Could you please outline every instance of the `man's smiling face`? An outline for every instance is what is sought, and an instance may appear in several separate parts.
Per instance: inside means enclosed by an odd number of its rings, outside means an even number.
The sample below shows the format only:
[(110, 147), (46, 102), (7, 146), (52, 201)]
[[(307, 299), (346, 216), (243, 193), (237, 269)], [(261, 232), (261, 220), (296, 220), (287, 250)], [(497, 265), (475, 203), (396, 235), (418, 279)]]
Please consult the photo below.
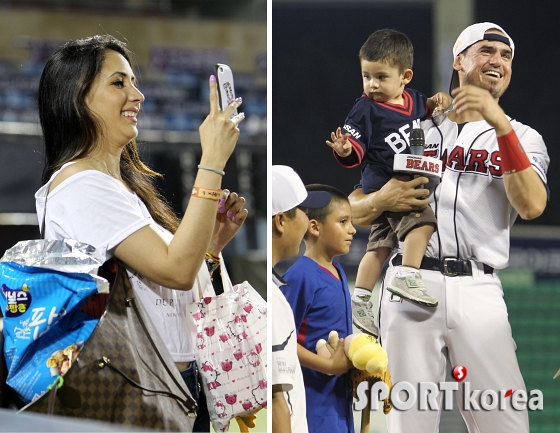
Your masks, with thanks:
[[(505, 91), (509, 85), (511, 79), (512, 69), (512, 49), (506, 44), (499, 41), (492, 41), (482, 40), (472, 45), (456, 57), (454, 63), (454, 67), (458, 72), (460, 83), (461, 86), (469, 84), (488, 90), (494, 98), (498, 99)], [(489, 31), (486, 33), (493, 33), (502, 34), (499, 31)]]

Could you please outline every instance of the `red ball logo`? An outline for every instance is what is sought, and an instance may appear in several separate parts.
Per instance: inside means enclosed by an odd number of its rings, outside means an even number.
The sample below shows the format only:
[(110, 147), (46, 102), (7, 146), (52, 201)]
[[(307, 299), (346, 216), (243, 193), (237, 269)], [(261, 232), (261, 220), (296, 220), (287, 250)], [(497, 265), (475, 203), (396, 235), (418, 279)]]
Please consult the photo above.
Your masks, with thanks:
[(467, 375), (467, 368), (461, 365), (457, 365), (452, 371), (452, 375), (457, 382), (460, 382), (465, 379)]

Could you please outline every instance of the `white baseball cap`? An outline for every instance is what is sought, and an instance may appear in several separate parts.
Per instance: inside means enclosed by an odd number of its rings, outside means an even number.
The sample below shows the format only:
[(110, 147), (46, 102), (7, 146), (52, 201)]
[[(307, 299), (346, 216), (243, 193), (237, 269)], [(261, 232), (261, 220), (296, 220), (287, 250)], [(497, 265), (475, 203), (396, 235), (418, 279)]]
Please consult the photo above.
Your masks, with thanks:
[[(453, 47), (453, 54), (454, 58), (475, 43), (484, 40), (495, 41), (499, 41), (504, 43), (510, 47), (512, 52), (512, 60), (514, 54), (515, 46), (513, 41), (503, 28), (493, 23), (487, 22), (474, 24), (464, 29), (457, 39), (455, 44)], [(450, 88), (450, 93), (455, 88), (459, 86), (458, 74), (457, 71), (453, 70)], [(485, 33), (491, 29), (495, 29), (501, 31), (503, 35), (491, 33)]]
[(330, 194), (325, 191), (307, 191), (301, 179), (294, 169), (288, 166), (280, 165), (273, 165), (271, 170), (272, 188), (272, 214), (273, 216), (281, 212), (286, 212), (298, 206), (309, 208), (321, 208), (327, 206), (330, 202)]

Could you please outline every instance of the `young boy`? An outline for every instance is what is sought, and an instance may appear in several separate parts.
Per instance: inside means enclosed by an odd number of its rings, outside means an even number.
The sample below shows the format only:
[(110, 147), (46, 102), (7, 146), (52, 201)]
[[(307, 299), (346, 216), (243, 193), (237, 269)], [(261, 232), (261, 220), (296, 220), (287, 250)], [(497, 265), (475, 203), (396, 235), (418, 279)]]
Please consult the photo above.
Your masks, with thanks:
[[(359, 54), (362, 72), (364, 93), (355, 103), (345, 122), (343, 129), (348, 132), (343, 134), (340, 127), (331, 136), (333, 141), (326, 143), (333, 148), (335, 157), (343, 166), (350, 168), (358, 166), (365, 160), (360, 186), (366, 194), (379, 190), (394, 175), (393, 168), (394, 155), (400, 153), (410, 153), (408, 138), (412, 129), (436, 110), (446, 110), (451, 103), (450, 96), (441, 92), (429, 98), (412, 89), (404, 88), (412, 79), (413, 47), (407, 35), (394, 30), (385, 29), (373, 32), (361, 48)], [(423, 210), (406, 213), (387, 212), (373, 222), (366, 252), (359, 266), (352, 302), (354, 324), (362, 331), (377, 336), (377, 327), (374, 321), (369, 300), (375, 283), (379, 277), (384, 263), (398, 241), (404, 241), (402, 273), (396, 276), (387, 288), (391, 292), (423, 305), (436, 307), (437, 299), (428, 294), (418, 271), (429, 240), (436, 227), (436, 219), (430, 207)]]
[(354, 235), (356, 231), (351, 222), (351, 211), (347, 196), (335, 188), (325, 185), (310, 185), (306, 187), (309, 192), (326, 191), (330, 196), (330, 203), (319, 209), (308, 209), (309, 225), (304, 237), (305, 253), (289, 268), (284, 277), (288, 284), (281, 289), (293, 311), (297, 333), (298, 349), (298, 356), (302, 369), (306, 393), (308, 429), (310, 433), (350, 433), (354, 432), (352, 406), (352, 388), (348, 371), (352, 364), (341, 349), (343, 345), (339, 343), (333, 359), (325, 359), (315, 353), (316, 342), (335, 329), (342, 338), (352, 333), (352, 320), (350, 294), (345, 274), (341, 266), (332, 260), (336, 256), (348, 253)]
[[(301, 369), (297, 355), (297, 347), (292, 310), (278, 288), (286, 283), (275, 273), (273, 268), (272, 283), (268, 287), (269, 302), (272, 307), (272, 342), (271, 346), (272, 358), (272, 433), (307, 433), (305, 394)], [(321, 208), (327, 205), (330, 200), (329, 194), (322, 192), (308, 193), (296, 172), (291, 167), (280, 165), (273, 165), (271, 169), (272, 199), (272, 268), (279, 262), (298, 254), (300, 245), (309, 221), (304, 209), (316, 207)]]

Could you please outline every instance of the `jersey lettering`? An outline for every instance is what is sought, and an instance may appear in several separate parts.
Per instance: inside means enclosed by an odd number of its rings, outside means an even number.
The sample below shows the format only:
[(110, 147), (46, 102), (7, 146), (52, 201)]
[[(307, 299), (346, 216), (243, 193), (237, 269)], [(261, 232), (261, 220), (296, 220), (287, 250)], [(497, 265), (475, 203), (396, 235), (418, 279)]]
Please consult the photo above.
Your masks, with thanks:
[(401, 153), (407, 148), (408, 144), (401, 136), (399, 133), (394, 132), (385, 138), (385, 142), (391, 147), (396, 154), (400, 154)]
[(447, 162), (447, 166), (452, 169), (459, 171), (463, 171), (465, 166), (464, 163), (464, 149), (461, 147), (455, 147), (449, 155)]
[(361, 134), (354, 128), (351, 126), (347, 124), (343, 127), (344, 130), (352, 135), (352, 137), (358, 140), (361, 138)]
[(487, 167), (486, 163), (488, 156), (488, 151), (483, 149), (479, 150), (471, 150), (469, 157), (469, 160), (467, 166), (466, 171), (470, 172), (487, 173)]
[(501, 166), (501, 158), (499, 152), (500, 151), (496, 151), (491, 154), (490, 158), (489, 169), (491, 176), (495, 177), (499, 177), (502, 175)]
[(495, 151), (491, 153), (484, 149), (471, 149), (466, 156), (463, 147), (456, 146), (450, 153), (448, 159), (446, 150), (442, 156), (443, 170), (444, 172), (446, 167), (456, 171), (463, 171), (469, 173), (489, 174), (493, 177), (502, 177), (501, 160), (499, 151)]
[(399, 131), (402, 136), (403, 136), (407, 143), (409, 143), (409, 139), (410, 133), (406, 131), (410, 129), (410, 126), (407, 124), (404, 125), (399, 128)]
[[(437, 157), (440, 145), (439, 143), (426, 143), (425, 146), (424, 152), (424, 156), (433, 157)], [(442, 167), (446, 166), (443, 163)]]
[[(385, 138), (385, 141), (397, 155), (406, 150), (409, 145), (409, 140), (411, 125), (409, 124), (405, 124), (399, 128), (399, 133), (394, 132), (389, 135)], [(420, 120), (418, 119), (412, 121), (412, 128), (420, 128)]]

